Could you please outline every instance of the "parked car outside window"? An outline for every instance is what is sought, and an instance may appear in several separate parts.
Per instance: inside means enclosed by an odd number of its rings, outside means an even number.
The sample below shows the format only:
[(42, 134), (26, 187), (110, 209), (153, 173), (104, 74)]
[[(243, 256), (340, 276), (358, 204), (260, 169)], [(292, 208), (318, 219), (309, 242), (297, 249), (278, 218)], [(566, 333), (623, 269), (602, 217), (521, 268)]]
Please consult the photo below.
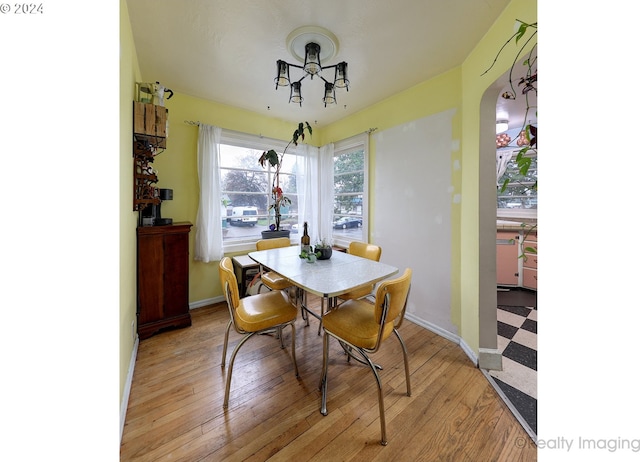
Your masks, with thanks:
[(241, 207), (233, 207), (232, 214), (230, 221), (230, 224), (234, 225), (238, 225), (255, 226), (257, 223), (257, 208), (249, 206), (243, 206)]
[(354, 217), (342, 217), (337, 220), (333, 222), (333, 229), (339, 229), (356, 228), (362, 226), (362, 219)]

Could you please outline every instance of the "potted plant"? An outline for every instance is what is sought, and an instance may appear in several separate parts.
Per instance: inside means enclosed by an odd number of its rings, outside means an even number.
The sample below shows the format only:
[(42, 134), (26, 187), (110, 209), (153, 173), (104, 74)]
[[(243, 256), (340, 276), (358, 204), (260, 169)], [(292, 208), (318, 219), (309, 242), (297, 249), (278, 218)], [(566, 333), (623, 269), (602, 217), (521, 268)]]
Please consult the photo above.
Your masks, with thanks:
[[(297, 145), (299, 140), (304, 141), (305, 135), (304, 131), (307, 130), (310, 136), (312, 135), (312, 128), (308, 122), (300, 122), (292, 134), (292, 138), (288, 143), (280, 156), (273, 148), (263, 152), (258, 161), (263, 168), (267, 168), (267, 162), (270, 166), (275, 168), (271, 191), (272, 201), (268, 210), (274, 209), (275, 224), (270, 225), (270, 230), (266, 231), (262, 231), (263, 238), (280, 237), (284, 235), (288, 237), (290, 230), (280, 230), (281, 212), (281, 206), (291, 205), (291, 200), (284, 195), (280, 186), (279, 177), (280, 171), (285, 153), (291, 144)], [(281, 232), (286, 231), (286, 233)]]
[(317, 260), (323, 259), (319, 257), (321, 257), (321, 253), (317, 251), (308, 251), (302, 250), (299, 256), (302, 259), (304, 259), (308, 261), (306, 262), (313, 263)]
[(326, 260), (331, 258), (332, 252), (332, 246), (323, 239), (322, 241), (316, 244), (314, 250), (317, 256), (317, 260)]

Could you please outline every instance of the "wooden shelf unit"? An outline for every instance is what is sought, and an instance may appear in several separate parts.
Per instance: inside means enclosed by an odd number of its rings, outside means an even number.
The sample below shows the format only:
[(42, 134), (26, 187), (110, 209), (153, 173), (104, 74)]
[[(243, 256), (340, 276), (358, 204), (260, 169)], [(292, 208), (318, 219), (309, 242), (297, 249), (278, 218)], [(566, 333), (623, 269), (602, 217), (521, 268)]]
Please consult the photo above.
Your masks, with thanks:
[(134, 120), (133, 135), (133, 153), (134, 161), (133, 184), (133, 211), (140, 211), (148, 205), (161, 203), (155, 187), (158, 179), (151, 165), (155, 157), (166, 148), (166, 140), (168, 117), (168, 110), (164, 107), (146, 103), (134, 102), (133, 107)]

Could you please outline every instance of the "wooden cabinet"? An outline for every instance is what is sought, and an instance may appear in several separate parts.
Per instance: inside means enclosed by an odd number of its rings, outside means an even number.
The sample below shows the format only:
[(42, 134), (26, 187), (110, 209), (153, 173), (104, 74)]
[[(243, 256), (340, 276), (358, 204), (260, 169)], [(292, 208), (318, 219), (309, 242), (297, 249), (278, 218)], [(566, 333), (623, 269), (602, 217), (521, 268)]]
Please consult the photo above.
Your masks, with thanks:
[(138, 333), (140, 339), (148, 338), (163, 329), (173, 327), (186, 327), (191, 325), (188, 301), (189, 289), (189, 234), (192, 224), (184, 222), (166, 226), (137, 227), (137, 299)]
[(520, 233), (517, 231), (498, 231), (496, 242), (496, 273), (497, 285), (517, 286), (519, 282), (519, 260), (518, 258), (520, 250)]
[(522, 259), (522, 286), (526, 288), (537, 290), (537, 265), (538, 261), (537, 246), (537, 233), (531, 233), (527, 235), (525, 234), (522, 249), (524, 256)]

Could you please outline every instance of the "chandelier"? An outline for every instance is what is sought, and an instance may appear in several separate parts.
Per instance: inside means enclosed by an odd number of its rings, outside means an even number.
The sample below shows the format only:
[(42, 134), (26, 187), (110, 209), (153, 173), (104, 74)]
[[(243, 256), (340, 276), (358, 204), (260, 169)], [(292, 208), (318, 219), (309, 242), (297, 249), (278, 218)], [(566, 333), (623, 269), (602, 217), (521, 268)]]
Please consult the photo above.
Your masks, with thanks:
[[(290, 52), (302, 65), (293, 64), (282, 60), (277, 60), (277, 75), (274, 80), (277, 90), (279, 86), (290, 86), (289, 102), (302, 105), (303, 98), (301, 92), (303, 80), (309, 76), (311, 81), (317, 75), (324, 83), (324, 96), (322, 100), (325, 106), (337, 104), (335, 93), (335, 88), (344, 88), (348, 91), (349, 83), (347, 72), (348, 65), (345, 61), (332, 65), (323, 65), (322, 62), (328, 61), (337, 54), (338, 44), (337, 38), (330, 32), (324, 28), (313, 26), (304, 26), (293, 31), (287, 38), (287, 45)], [(290, 77), (290, 68), (301, 69), (303, 76), (297, 80), (292, 81)], [(332, 68), (334, 71), (332, 80), (328, 80), (320, 73), (324, 72), (328, 77)]]

